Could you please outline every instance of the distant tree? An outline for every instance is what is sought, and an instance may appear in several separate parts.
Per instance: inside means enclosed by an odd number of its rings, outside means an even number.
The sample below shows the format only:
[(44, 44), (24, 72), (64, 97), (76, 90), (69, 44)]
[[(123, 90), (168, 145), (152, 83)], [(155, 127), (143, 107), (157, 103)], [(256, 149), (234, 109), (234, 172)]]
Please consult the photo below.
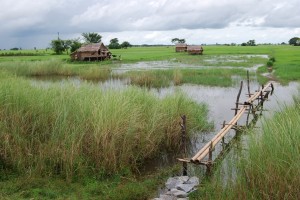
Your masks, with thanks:
[(80, 38), (75, 39), (71, 40), (72, 42), (70, 46), (70, 51), (73, 52), (80, 48), (82, 45), (81, 41), (80, 43)]
[(173, 43), (177, 43), (179, 39), (180, 38), (174, 38), (170, 41)]
[(100, 34), (96, 33), (92, 32), (94, 33), (82, 33), (82, 35), (85, 41), (85, 43), (97, 43), (101, 42), (101, 40), (102, 36)]
[(185, 39), (180, 39), (179, 38), (178, 43), (185, 43), (186, 42)]
[(63, 40), (57, 39), (56, 40), (52, 40), (50, 45), (53, 50), (56, 54), (62, 54), (65, 50), (65, 45)]
[(120, 49), (121, 47), (119, 43), (119, 42), (118, 38), (114, 38), (110, 40), (110, 44), (107, 46), (111, 49)]
[(289, 44), (292, 45), (297, 46), (297, 42), (300, 38), (296, 37), (294, 37), (289, 40)]
[(61, 40), (63, 41), (64, 51), (68, 52), (66, 53), (69, 54), (69, 49), (71, 48), (72, 40)]
[(186, 42), (185, 39), (174, 38), (170, 41), (173, 43), (185, 43)]
[(125, 48), (125, 49), (132, 46), (128, 41), (124, 41), (120, 46), (122, 47), (120, 48)]
[(247, 42), (247, 46), (256, 46), (255, 41), (256, 40), (250, 40)]
[(15, 50), (13, 51), (18, 50), (20, 49), (16, 47), (15, 47), (10, 49), (11, 50)]
[(255, 40), (249, 40), (246, 44), (245, 42), (240, 45), (242, 46), (256, 46)]

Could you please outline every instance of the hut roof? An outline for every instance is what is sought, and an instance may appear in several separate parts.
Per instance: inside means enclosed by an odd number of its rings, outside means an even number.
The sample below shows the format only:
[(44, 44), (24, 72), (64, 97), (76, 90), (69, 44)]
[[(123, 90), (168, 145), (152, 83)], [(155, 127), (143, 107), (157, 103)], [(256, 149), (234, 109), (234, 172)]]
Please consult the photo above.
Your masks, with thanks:
[(203, 50), (202, 46), (198, 45), (191, 45), (187, 47), (188, 52), (189, 50), (191, 51), (195, 50), (193, 51), (198, 50)]
[(93, 43), (85, 45), (81, 47), (76, 51), (79, 52), (93, 52), (97, 51), (102, 48), (104, 47), (104, 49), (108, 50), (101, 41), (100, 43)]
[(187, 47), (187, 44), (185, 43), (178, 43), (177, 42), (176, 47)]

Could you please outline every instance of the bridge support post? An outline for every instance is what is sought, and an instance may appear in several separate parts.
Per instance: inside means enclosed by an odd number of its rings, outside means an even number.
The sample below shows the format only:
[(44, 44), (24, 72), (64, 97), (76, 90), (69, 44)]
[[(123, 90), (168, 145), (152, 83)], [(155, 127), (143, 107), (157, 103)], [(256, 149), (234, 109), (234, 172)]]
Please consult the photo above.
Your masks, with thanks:
[(206, 173), (209, 177), (212, 173), (212, 171), (213, 163), (212, 157), (213, 145), (212, 147), (213, 142), (211, 142), (210, 145), (209, 150), (208, 161), (206, 165), (207, 169)]
[[(222, 150), (226, 149), (225, 148), (225, 139), (226, 138), (222, 137)], [(224, 128), (225, 127), (226, 121), (223, 121), (223, 125), (222, 128)]]
[(247, 81), (248, 95), (249, 99), (251, 97), (250, 88), (250, 83), (249, 76), (249, 72), (247, 69)]
[(237, 115), (239, 105), (239, 101), (242, 89), (243, 85), (243, 81), (241, 81), (239, 92), (237, 96), (236, 103), (235, 115)]
[[(182, 135), (181, 139), (182, 137), (182, 155), (185, 159), (187, 155), (186, 144), (186, 115), (182, 115), (184, 116), (181, 116), (182, 122), (182, 124), (180, 124), (181, 128)], [(183, 176), (187, 176), (187, 164), (186, 162), (182, 162), (183, 166), (182, 176), (183, 174)]]

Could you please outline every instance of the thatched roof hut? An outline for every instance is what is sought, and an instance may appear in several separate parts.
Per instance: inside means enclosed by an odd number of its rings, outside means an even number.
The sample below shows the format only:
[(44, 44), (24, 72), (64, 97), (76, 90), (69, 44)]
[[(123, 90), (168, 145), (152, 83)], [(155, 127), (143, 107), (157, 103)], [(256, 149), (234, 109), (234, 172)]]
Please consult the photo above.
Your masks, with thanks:
[(111, 53), (107, 47), (101, 42), (99, 43), (93, 43), (85, 45), (81, 47), (70, 55), (72, 60), (85, 61), (100, 61), (111, 58)]
[(175, 46), (175, 51), (178, 52), (186, 52), (187, 50), (187, 44), (183, 43), (177, 43)]
[(187, 46), (187, 51), (189, 54), (196, 55), (201, 55), (203, 54), (203, 50), (202, 46), (196, 45), (191, 45)]

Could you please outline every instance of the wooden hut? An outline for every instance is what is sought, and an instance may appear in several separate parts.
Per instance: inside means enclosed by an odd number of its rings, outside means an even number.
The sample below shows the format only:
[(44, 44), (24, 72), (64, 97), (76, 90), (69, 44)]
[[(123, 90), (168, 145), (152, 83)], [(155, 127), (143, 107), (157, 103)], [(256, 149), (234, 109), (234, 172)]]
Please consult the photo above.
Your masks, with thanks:
[(201, 55), (203, 54), (203, 50), (202, 46), (194, 45), (190, 45), (188, 46), (187, 47), (187, 52), (192, 55)]
[(81, 47), (70, 55), (72, 60), (83, 61), (101, 61), (106, 59), (110, 59), (112, 54), (111, 53), (107, 47), (101, 42), (99, 43), (94, 43), (85, 45)]
[(178, 52), (186, 52), (187, 50), (187, 44), (183, 43), (177, 43), (175, 46), (175, 51)]

